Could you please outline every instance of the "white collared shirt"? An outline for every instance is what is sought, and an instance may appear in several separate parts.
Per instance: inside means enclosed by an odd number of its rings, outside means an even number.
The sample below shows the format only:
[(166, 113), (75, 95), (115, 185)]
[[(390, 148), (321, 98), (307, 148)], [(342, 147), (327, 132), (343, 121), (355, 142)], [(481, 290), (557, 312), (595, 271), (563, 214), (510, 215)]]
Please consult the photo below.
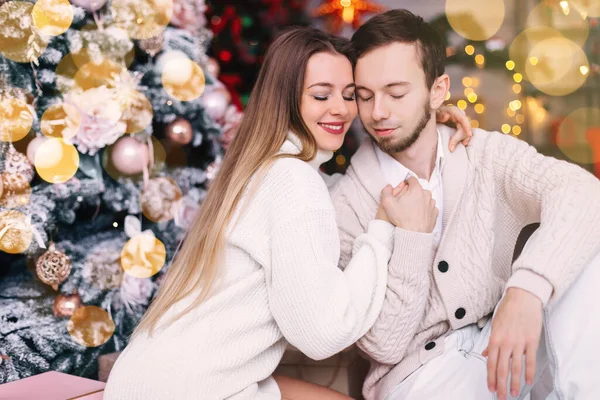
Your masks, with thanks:
[(414, 172), (407, 168), (395, 159), (383, 151), (373, 141), (373, 144), (385, 181), (394, 187), (412, 176), (416, 178), (424, 190), (428, 190), (432, 192), (432, 197), (435, 201), (439, 212), (433, 232), (436, 243), (438, 246), (441, 240), (442, 228), (443, 200), (442, 170), (443, 168), (444, 154), (441, 136), (438, 130), (438, 141), (436, 161), (430, 180), (420, 179)]

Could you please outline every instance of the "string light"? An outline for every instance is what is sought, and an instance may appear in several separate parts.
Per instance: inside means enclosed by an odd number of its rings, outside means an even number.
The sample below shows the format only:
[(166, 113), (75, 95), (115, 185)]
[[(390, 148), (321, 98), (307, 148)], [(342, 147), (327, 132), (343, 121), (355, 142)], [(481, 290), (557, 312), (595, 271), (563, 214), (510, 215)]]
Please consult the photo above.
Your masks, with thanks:
[(483, 113), (485, 110), (485, 106), (483, 104), (479, 103), (474, 106), (474, 109), (477, 114), (483, 114)]
[(462, 110), (465, 110), (467, 108), (467, 104), (465, 100), (459, 100), (457, 103), (457, 107)]
[(463, 86), (468, 87), (472, 86), (473, 82), (472, 78), (470, 77), (464, 77), (462, 80)]
[(589, 71), (589, 68), (587, 66), (583, 65), (580, 67), (580, 71), (582, 75), (587, 75)]
[(465, 48), (465, 52), (469, 55), (473, 55), (475, 51), (475, 50), (474, 46), (470, 45), (467, 45)]
[(485, 62), (485, 57), (483, 55), (479, 54), (475, 57), (475, 62), (479, 65), (483, 65)]
[(523, 114), (517, 114), (516, 116), (516, 120), (518, 124), (522, 124), (524, 122), (525, 118)]
[(511, 60), (510, 60), (506, 62), (506, 68), (509, 70), (513, 70), (515, 67), (515, 62)]
[(477, 101), (478, 95), (473, 92), (474, 93), (470, 93), (467, 97), (469, 101), (469, 102), (474, 103)]
[(522, 88), (520, 84), (513, 84), (512, 88), (513, 92), (517, 94), (521, 92)]
[(516, 125), (512, 127), (512, 131), (514, 135), (518, 136), (521, 132), (521, 127), (517, 125)]
[(518, 73), (515, 73), (513, 76), (514, 81), (518, 83), (520, 83), (521, 82), (523, 78), (522, 74)]
[(538, 58), (533, 56), (529, 58), (529, 60), (532, 65), (534, 65), (534, 66), (538, 64)]
[(501, 128), (502, 132), (506, 134), (508, 134), (510, 132), (511, 128), (509, 124), (503, 124)]

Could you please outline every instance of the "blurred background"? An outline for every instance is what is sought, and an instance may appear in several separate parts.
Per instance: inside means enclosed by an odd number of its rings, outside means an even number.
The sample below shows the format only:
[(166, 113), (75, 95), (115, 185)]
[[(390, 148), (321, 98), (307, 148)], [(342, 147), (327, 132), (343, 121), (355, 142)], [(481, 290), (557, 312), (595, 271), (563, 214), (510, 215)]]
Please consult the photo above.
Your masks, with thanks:
[[(0, 384), (51, 370), (97, 378), (99, 357), (122, 350), (130, 333), (150, 303), (171, 260), (207, 190), (236, 131), (267, 47), (281, 30), (292, 25), (312, 26), (347, 37), (372, 16), (391, 8), (406, 8), (432, 24), (446, 41), (451, 88), (446, 101), (466, 111), (472, 126), (516, 136), (545, 154), (576, 163), (600, 177), (600, 0), (370, 0), (244, 0), (236, 1), (200, 0), (0, 0)], [(343, 172), (365, 134), (356, 120), (342, 149), (324, 167), (325, 172)]]

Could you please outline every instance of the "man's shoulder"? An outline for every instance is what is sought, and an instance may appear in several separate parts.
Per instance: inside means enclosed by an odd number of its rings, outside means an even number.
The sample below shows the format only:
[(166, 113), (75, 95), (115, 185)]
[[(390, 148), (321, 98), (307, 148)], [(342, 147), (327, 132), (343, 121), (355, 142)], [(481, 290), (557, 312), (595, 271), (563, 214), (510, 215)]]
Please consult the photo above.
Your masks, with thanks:
[[(466, 147), (467, 154), (471, 157), (477, 154), (484, 154), (495, 149), (500, 150), (505, 150), (519, 146), (527, 145), (525, 142), (513, 136), (496, 131), (490, 131), (478, 128), (472, 128), (473, 135)], [(456, 131), (456, 129), (443, 125), (438, 125), (438, 129), (445, 143), (447, 144), (450, 138)]]

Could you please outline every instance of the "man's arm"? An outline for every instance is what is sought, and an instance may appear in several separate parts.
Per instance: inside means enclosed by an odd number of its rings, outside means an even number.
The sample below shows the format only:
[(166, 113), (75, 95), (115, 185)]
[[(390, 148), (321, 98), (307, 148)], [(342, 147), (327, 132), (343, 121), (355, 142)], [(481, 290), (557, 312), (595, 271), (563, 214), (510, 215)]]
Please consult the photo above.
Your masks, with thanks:
[(508, 206), (511, 213), (525, 225), (534, 222), (541, 222), (539, 227), (528, 241), (520, 256), (513, 265), (513, 273), (507, 284), (507, 288), (514, 287), (526, 290), (536, 295), (545, 305), (551, 296), (554, 301), (567, 289), (583, 268), (600, 250), (600, 237), (597, 233), (597, 229), (600, 224), (600, 181), (588, 172), (575, 165), (539, 154), (533, 147), (522, 141), (499, 133), (490, 133), (485, 147), (484, 162), (490, 163), (501, 196)]
[(521, 368), (524, 357), (526, 362), (525, 373), (527, 383), (532, 385), (536, 367), (536, 356), (542, 328), (542, 308), (550, 298), (557, 300), (600, 249), (600, 240), (595, 230), (600, 222), (600, 183), (595, 177), (575, 165), (538, 154), (534, 148), (519, 140), (497, 133), (489, 133), (483, 154), (483, 164), (492, 171), (499, 196), (499, 204), (505, 204), (516, 219), (524, 225), (540, 220), (540, 226), (531, 237), (520, 255), (513, 265), (513, 272), (506, 285), (506, 292), (494, 317), (488, 346), (482, 355), (488, 357), (487, 372), (488, 387), (502, 399), (506, 397), (509, 369), (511, 373), (510, 392), (515, 397), (520, 387)]

